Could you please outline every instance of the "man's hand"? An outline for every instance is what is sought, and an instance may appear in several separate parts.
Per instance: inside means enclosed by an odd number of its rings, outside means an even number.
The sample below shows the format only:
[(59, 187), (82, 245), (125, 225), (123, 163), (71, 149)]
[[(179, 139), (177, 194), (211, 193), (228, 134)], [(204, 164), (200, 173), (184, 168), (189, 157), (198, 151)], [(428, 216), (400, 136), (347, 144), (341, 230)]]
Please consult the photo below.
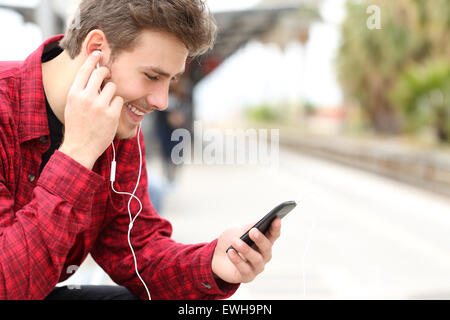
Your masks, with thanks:
[(113, 82), (108, 82), (100, 93), (102, 82), (111, 75), (108, 68), (104, 67), (95, 70), (95, 68), (100, 59), (101, 52), (97, 52), (90, 55), (79, 71), (76, 77), (68, 95), (64, 118), (65, 118), (65, 129), (63, 145), (58, 149), (91, 170), (95, 162), (113, 141), (118, 127), (120, 116), (124, 101), (121, 97), (115, 96), (116, 86)]
[[(272, 248), (275, 241), (279, 238), (281, 231), (281, 219), (277, 218), (272, 222), (268, 232), (265, 235), (255, 228), (251, 230), (249, 234), (251, 239), (257, 245), (254, 249), (238, 238), (243, 234), (254, 224), (238, 228), (230, 229), (226, 231), (219, 237), (217, 246), (216, 246), (212, 261), (212, 270), (215, 276), (229, 283), (245, 283), (250, 282), (259, 274), (263, 271), (266, 264), (271, 260), (272, 254)], [(227, 248), (232, 245), (238, 252), (232, 249), (226, 253)]]

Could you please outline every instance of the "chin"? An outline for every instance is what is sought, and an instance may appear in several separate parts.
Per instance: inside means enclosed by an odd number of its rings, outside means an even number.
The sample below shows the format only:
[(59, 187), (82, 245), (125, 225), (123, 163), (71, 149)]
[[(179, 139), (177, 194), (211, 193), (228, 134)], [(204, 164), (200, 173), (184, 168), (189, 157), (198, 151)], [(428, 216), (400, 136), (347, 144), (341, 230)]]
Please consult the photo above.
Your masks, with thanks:
[(131, 139), (136, 137), (138, 129), (138, 127), (130, 128), (125, 128), (127, 129), (121, 128), (120, 125), (116, 134), (116, 138), (122, 140)]

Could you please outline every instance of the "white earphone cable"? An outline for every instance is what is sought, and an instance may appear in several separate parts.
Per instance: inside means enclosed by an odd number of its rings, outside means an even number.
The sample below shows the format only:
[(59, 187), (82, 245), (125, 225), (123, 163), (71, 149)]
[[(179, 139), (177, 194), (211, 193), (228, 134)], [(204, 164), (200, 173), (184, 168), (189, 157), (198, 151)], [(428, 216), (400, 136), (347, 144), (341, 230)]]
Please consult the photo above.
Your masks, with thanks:
[[(143, 208), (142, 204), (139, 198), (135, 194), (139, 185), (140, 180), (142, 171), (142, 152), (140, 142), (139, 135), (141, 131), (141, 126), (139, 126), (139, 130), (137, 136), (138, 145), (139, 149), (139, 156), (140, 160), (139, 171), (138, 179), (135, 187), (132, 193), (122, 192), (115, 190), (114, 185), (116, 170), (116, 153), (115, 149), (114, 142), (112, 143), (113, 153), (113, 159), (111, 169), (111, 178), (110, 176), (111, 186), (112, 190), (117, 194), (130, 196), (128, 203), (128, 210), (130, 221), (127, 237), (129, 246), (134, 260), (135, 271), (138, 277), (142, 283), (147, 293), (149, 300), (151, 300), (151, 295), (144, 280), (142, 278), (138, 270), (137, 260), (135, 252), (131, 243), (131, 233), (134, 223), (141, 212)], [(140, 208), (134, 218), (133, 218), (130, 205), (133, 198), (137, 200), (139, 204)]]

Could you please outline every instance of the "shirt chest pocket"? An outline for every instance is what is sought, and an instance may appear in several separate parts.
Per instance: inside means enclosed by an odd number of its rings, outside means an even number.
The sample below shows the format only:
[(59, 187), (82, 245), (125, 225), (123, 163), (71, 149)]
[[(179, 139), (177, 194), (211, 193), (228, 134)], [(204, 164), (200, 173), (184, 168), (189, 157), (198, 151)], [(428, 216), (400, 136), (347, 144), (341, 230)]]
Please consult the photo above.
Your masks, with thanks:
[(33, 194), (34, 188), (36, 187), (38, 178), (34, 173), (29, 173), (22, 171), (18, 179), (16, 180), (18, 183), (16, 187), (15, 206), (15, 211), (18, 211), (31, 201)]
[(25, 149), (24, 156), (19, 160), (20, 164), (16, 169), (15, 180), (17, 184), (15, 192), (15, 211), (19, 210), (31, 201), (33, 194), (34, 189), (36, 188), (39, 177), (40, 153), (38, 152), (29, 152), (29, 149)]

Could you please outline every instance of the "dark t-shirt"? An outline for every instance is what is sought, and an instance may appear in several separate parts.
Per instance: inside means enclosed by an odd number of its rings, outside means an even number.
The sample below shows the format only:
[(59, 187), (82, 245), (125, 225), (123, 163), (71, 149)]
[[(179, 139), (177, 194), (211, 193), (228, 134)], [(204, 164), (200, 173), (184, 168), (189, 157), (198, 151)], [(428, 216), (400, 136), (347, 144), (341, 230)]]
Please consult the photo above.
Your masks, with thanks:
[[(43, 154), (40, 169), (40, 173), (42, 171), (52, 155), (60, 146), (62, 142), (63, 138), (63, 125), (58, 119), (52, 110), (47, 100), (47, 97), (45, 97), (47, 117), (49, 126), (50, 134), (50, 142), (51, 144), (49, 150)], [(43, 53), (41, 61), (43, 63), (47, 62), (57, 57), (62, 51), (57, 42), (46, 46)]]

